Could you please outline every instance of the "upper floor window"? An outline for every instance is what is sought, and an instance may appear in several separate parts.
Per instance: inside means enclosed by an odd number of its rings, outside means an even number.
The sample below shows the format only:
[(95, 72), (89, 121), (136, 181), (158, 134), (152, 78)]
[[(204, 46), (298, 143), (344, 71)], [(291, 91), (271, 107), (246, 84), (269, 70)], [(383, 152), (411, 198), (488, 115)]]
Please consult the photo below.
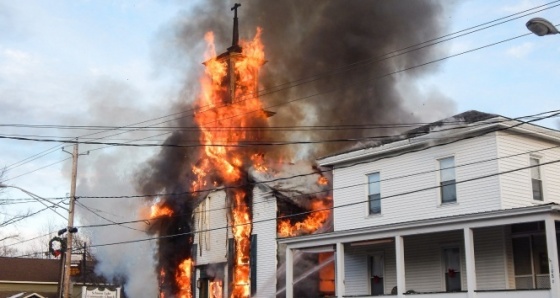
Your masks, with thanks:
[(369, 214), (377, 214), (381, 213), (381, 207), (380, 184), (380, 174), (381, 173), (378, 172), (367, 175), (368, 181), (368, 202)]
[(543, 193), (542, 180), (540, 170), (540, 162), (538, 158), (536, 158), (530, 157), (531, 173), (532, 189), (533, 195), (533, 199), (536, 200), (543, 201)]
[(441, 203), (449, 203), (457, 201), (456, 187), (455, 166), (454, 157), (446, 157), (448, 158), (439, 159), (440, 181), (440, 187)]

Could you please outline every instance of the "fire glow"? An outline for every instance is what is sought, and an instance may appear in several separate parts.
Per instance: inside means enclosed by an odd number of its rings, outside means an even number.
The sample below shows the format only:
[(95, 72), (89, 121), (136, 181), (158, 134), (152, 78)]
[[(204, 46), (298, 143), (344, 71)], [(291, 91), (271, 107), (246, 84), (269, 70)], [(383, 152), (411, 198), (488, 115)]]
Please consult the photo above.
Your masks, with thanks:
[(330, 209), (332, 206), (332, 201), (327, 197), (326, 202), (322, 199), (314, 200), (311, 204), (312, 209), (303, 221), (292, 223), (291, 219), (278, 219), (278, 235), (281, 237), (291, 237), (306, 234), (310, 234), (316, 231), (325, 224), (330, 215)]
[[(258, 76), (260, 69), (265, 62), (264, 47), (261, 41), (262, 29), (258, 28), (252, 41), (236, 41), (234, 33), (234, 44), (224, 53), (217, 56), (214, 44), (214, 34), (210, 32), (206, 33), (205, 73), (200, 80), (201, 91), (195, 103), (197, 110), (194, 121), (200, 132), (197, 160), (189, 165), (190, 179), (187, 184), (194, 197), (198, 195), (203, 196), (211, 187), (224, 187), (227, 201), (229, 225), (233, 236), (232, 255), (228, 256), (232, 272), (227, 285), (229, 297), (236, 298), (249, 298), (252, 292), (251, 283), (251, 238), (253, 229), (252, 198), (255, 179), (249, 172), (273, 176), (274, 164), (283, 163), (282, 157), (273, 162), (265, 159), (265, 152), (254, 144), (263, 139), (263, 133), (260, 128), (268, 126), (267, 120), (273, 113), (264, 111), (258, 93)], [(160, 288), (167, 292), (161, 298), (177, 297), (186, 298), (193, 298), (193, 279), (195, 263), (189, 249), (193, 241), (190, 235), (186, 242), (185, 252), (168, 266), (162, 265), (160, 276)], [(277, 233), (282, 236), (292, 236), (312, 233), (318, 230), (329, 218), (332, 201), (324, 195), (313, 195), (308, 207), (313, 210), (300, 223), (289, 220), (279, 220)], [(165, 219), (160, 226), (164, 229), (184, 226), (164, 221), (171, 219), (182, 220), (176, 216), (172, 216), (175, 204), (167, 205), (157, 203), (152, 206), (151, 216)], [(224, 280), (217, 279), (208, 284), (208, 293), (213, 297), (222, 297), (224, 292)], [(315, 183), (324, 187), (330, 181), (321, 175)], [(183, 220), (188, 221), (188, 215)]]
[(192, 298), (192, 291), (191, 282), (193, 263), (192, 259), (185, 259), (179, 266), (176, 277), (176, 280), (179, 287), (179, 292), (177, 296), (179, 298)]
[(247, 188), (247, 169), (252, 166), (264, 169), (262, 158), (249, 147), (238, 146), (245, 142), (258, 141), (258, 133), (251, 132), (243, 128), (266, 121), (266, 115), (257, 96), (257, 77), (259, 69), (264, 63), (264, 48), (261, 42), (261, 29), (259, 28), (254, 39), (247, 42), (241, 41), (242, 52), (231, 51), (217, 57), (215, 50), (213, 33), (207, 33), (205, 39), (208, 45), (206, 55), (206, 74), (201, 80), (202, 91), (198, 103), (200, 112), (195, 115), (195, 120), (201, 131), (202, 161), (192, 167), (192, 171), (198, 178), (193, 185), (193, 190), (197, 190), (205, 184), (206, 174), (212, 169), (218, 173), (217, 179), (227, 187), (227, 196), (230, 203), (230, 222), (234, 239), (233, 274), (230, 297), (250, 297), (250, 239), (252, 230), (251, 197), (252, 188)]
[(166, 206), (156, 204), (151, 206), (150, 218), (155, 218), (165, 216), (169, 216), (173, 215), (173, 210)]

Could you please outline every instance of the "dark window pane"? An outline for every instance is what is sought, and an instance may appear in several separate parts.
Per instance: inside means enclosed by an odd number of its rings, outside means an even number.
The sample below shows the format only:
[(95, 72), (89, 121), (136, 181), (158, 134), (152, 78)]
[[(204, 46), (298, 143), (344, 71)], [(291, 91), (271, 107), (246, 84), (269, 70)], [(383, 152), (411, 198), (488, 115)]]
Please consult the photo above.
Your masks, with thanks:
[(532, 179), (532, 185), (533, 195), (533, 199), (536, 200), (542, 201), (543, 200), (542, 189), (542, 181), (538, 179)]
[(446, 291), (449, 292), (454, 292), (461, 291), (461, 273), (459, 272), (455, 272), (451, 273), (446, 273)]
[(375, 296), (379, 295), (383, 295), (384, 293), (383, 281), (383, 277), (372, 277), (371, 280), (371, 294)]
[(516, 276), (523, 275), (531, 275), (532, 271), (531, 266), (530, 241), (529, 237), (523, 237), (519, 238), (513, 238), (512, 241), (514, 261), (514, 270)]
[(373, 194), (368, 196), (369, 204), (369, 214), (376, 214), (381, 213), (381, 201), (380, 194)]
[(442, 203), (456, 202), (457, 198), (456, 197), (456, 187), (455, 180), (447, 180), (449, 181), (445, 181), (441, 182), (441, 195)]

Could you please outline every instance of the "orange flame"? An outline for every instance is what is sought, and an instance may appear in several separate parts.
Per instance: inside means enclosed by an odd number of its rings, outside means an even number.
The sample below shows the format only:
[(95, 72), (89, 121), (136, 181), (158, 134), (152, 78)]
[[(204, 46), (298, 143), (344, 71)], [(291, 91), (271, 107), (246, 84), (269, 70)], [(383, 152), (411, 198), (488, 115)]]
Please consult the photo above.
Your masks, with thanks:
[(165, 298), (165, 296), (161, 289), (163, 287), (165, 278), (165, 272), (163, 268), (161, 268), (159, 275), (159, 285), (160, 289), (159, 298)]
[(312, 233), (318, 230), (325, 222), (329, 217), (331, 212), (330, 208), (332, 204), (329, 199), (329, 203), (325, 203), (324, 200), (317, 200), (312, 203), (312, 211), (303, 221), (292, 224), (289, 219), (280, 219), (278, 222), (277, 232), (280, 237), (288, 237)]
[[(243, 172), (251, 155), (250, 148), (241, 146), (244, 142), (258, 140), (258, 133), (244, 128), (266, 120), (266, 115), (262, 108), (262, 104), (257, 96), (258, 84), (257, 78), (259, 69), (264, 63), (264, 47), (260, 39), (262, 29), (258, 28), (255, 38), (251, 41), (241, 41), (242, 53), (228, 52), (216, 57), (213, 32), (207, 33), (205, 39), (207, 43), (205, 76), (201, 80), (201, 94), (197, 102), (200, 111), (195, 114), (195, 121), (201, 131), (200, 141), (203, 146), (204, 161), (191, 168), (197, 179), (192, 184), (192, 190), (199, 190), (208, 184), (206, 175), (210, 170), (216, 171), (224, 185), (244, 185)], [(252, 230), (250, 207), (247, 202), (247, 193), (239, 188), (228, 191), (228, 197), (231, 201), (231, 223), (235, 246), (232, 290), (231, 297), (250, 297), (250, 238)]]
[(173, 215), (173, 210), (166, 206), (162, 205), (159, 205), (155, 204), (157, 205), (152, 205), (151, 208), (150, 218), (155, 218), (165, 216), (169, 216)]
[(329, 181), (328, 178), (324, 177), (325, 176), (320, 176), (317, 182), (318, 182), (319, 185), (327, 185)]
[(209, 285), (209, 297), (212, 298), (223, 298), (223, 281), (218, 279), (214, 279), (216, 280), (211, 281)]
[(179, 287), (179, 291), (177, 295), (178, 298), (192, 298), (192, 293), (191, 282), (193, 263), (192, 259), (188, 258), (183, 261), (179, 266), (175, 279)]
[(264, 154), (260, 153), (256, 153), (251, 156), (251, 160), (253, 161), (253, 166), (256, 171), (262, 172), (266, 172), (268, 169), (265, 164), (264, 158)]

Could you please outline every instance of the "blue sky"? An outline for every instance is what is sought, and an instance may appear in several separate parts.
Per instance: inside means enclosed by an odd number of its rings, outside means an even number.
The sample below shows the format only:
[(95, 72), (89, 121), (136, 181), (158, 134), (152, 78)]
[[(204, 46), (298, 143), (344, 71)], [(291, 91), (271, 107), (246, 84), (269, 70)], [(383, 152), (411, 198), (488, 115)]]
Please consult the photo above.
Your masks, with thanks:
[[(18, 1), (0, 0), (0, 82), (1, 124), (11, 123), (96, 125), (123, 125), (168, 114), (181, 82), (172, 60), (160, 55), (165, 44), (161, 38), (171, 23), (187, 6), (176, 1), (139, 0), (135, 1), (69, 1)], [(416, 91), (428, 94), (435, 94), (454, 101), (450, 109), (457, 113), (472, 109), (514, 117), (559, 109), (560, 79), (560, 36), (539, 37), (531, 35), (506, 43), (450, 59), (438, 64), (438, 70), (416, 82)], [(154, 153), (154, 149), (111, 149), (98, 150), (80, 158), (80, 174), (81, 190), (111, 195), (134, 192), (129, 180), (138, 164)], [(70, 160), (34, 171), (69, 156), (57, 149), (41, 158), (9, 170), (6, 174), (7, 183), (18, 186), (45, 197), (64, 197), (69, 191)], [(500, 1), (466, 0), (456, 2), (454, 8), (447, 11), (450, 24), (449, 33), (543, 4), (548, 1), (518, 0)], [(526, 33), (525, 23), (532, 15), (457, 39), (443, 45), (453, 54)], [(8, 166), (54, 146), (56, 144), (0, 140), (0, 166)], [(53, 213), (45, 212), (11, 227), (25, 239), (46, 232), (45, 226), (62, 227), (66, 224)], [(10, 205), (1, 212), (12, 214), (41, 209), (42, 204)], [(547, 18), (555, 24), (560, 23), (560, 6), (534, 15)], [(47, 134), (52, 132), (25, 129), (1, 128), (1, 134)], [(89, 167), (104, 165), (117, 177), (107, 181)], [(10, 189), (2, 195), (6, 198), (24, 198), (25, 194)], [(126, 159), (114, 159), (117, 150), (127, 150)], [(551, 120), (541, 124), (558, 129), (559, 120)], [(73, 136), (75, 132), (59, 131), (57, 135)], [(200, 63), (201, 57), (192, 57), (191, 63)], [(92, 190), (93, 185), (107, 186)], [(110, 202), (104, 206), (111, 209)], [(411, 105), (420, 104), (411, 100)]]

